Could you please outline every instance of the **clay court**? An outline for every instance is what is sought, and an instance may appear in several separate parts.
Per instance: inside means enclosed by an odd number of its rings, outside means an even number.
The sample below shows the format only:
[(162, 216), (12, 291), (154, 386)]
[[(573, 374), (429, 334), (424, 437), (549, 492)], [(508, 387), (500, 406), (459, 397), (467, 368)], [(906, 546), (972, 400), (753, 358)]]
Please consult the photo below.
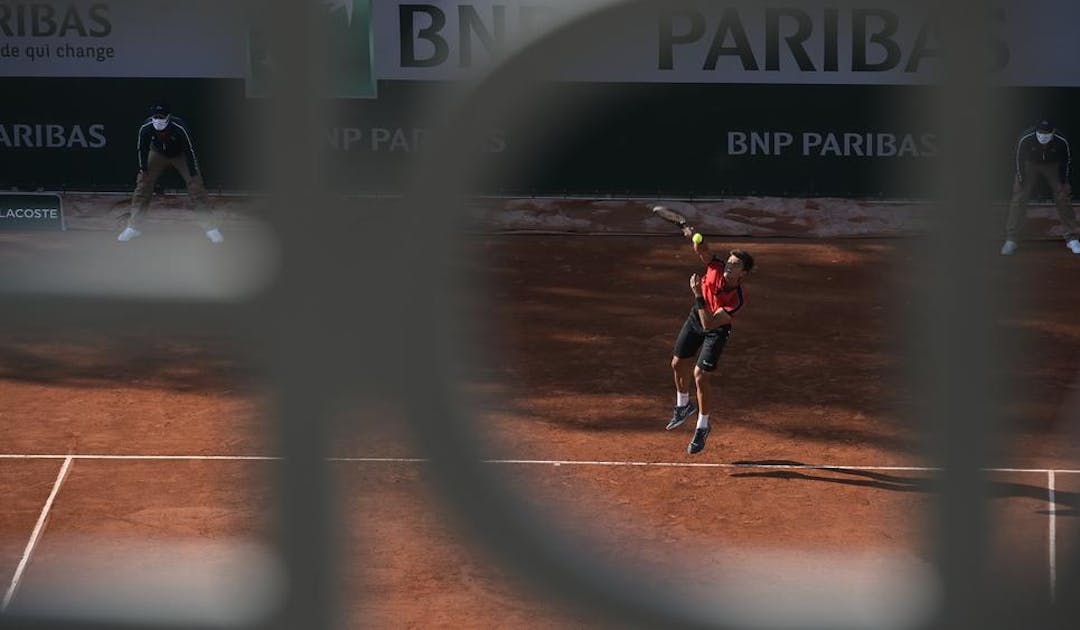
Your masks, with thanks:
[[(935, 488), (933, 465), (921, 455), (927, 433), (912, 413), (919, 395), (908, 386), (902, 333), (913, 262), (905, 239), (712, 239), (714, 248), (744, 247), (756, 256), (759, 270), (747, 281), (747, 301), (717, 371), (716, 392), (726, 412), (712, 415), (713, 432), (704, 453), (686, 455), (693, 423), (665, 432), (674, 394), (669, 364), (672, 343), (689, 307), (686, 278), (700, 266), (684, 240), (671, 236), (519, 235), (475, 236), (480, 254), (469, 267), (489, 288), (494, 308), (488, 340), (497, 362), (479, 367), (469, 388), (486, 396), (478, 420), (494, 474), (515, 485), (529, 502), (550, 513), (553, 527), (598, 560), (618, 558), (657, 578), (704, 589), (733, 565), (749, 587), (768, 586), (793, 596), (811, 596), (839, 572), (903, 565), (925, 580), (917, 601), (934, 602), (931, 534)], [(0, 356), (0, 479), (6, 498), (0, 510), (0, 582), (11, 598), (11, 611), (27, 601), (48, 607), (49, 585), (59, 579), (118, 584), (126, 573), (167, 576), (182, 562), (226, 583), (240, 570), (224, 549), (271, 542), (274, 499), (268, 398), (254, 363), (229, 339), (189, 335), (164, 338), (135, 325), (121, 339), (87, 331), (6, 330)], [(344, 538), (342, 599), (349, 627), (562, 628), (588, 624), (588, 619), (531, 593), (460, 534), (432, 486), (403, 415), (390, 403), (353, 410), (367, 434), (341, 437), (333, 468), (339, 475)], [(1080, 407), (1080, 310), (1076, 262), (1057, 241), (1030, 242), (994, 274), (1004, 294), (1027, 296), (1010, 302), (999, 332), (1026, 352), (996, 379), (1009, 388), (1008, 425), (990, 473), (993, 555), (986, 560), (991, 573), (1018, 576), (1033, 595), (1050, 600), (1059, 566), (1076, 550), (1080, 501), (1080, 442), (1074, 438)], [(63, 247), (65, 234), (4, 237), (8, 252)]]

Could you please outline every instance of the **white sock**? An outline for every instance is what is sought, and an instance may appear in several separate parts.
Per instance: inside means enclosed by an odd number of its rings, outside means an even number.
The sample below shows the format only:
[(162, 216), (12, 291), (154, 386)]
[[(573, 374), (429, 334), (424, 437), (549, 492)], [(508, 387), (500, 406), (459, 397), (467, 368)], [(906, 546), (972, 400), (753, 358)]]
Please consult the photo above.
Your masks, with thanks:
[(680, 407), (687, 405), (689, 403), (690, 395), (689, 393), (677, 392), (677, 401), (676, 405)]
[(697, 424), (697, 428), (709, 428), (709, 415), (704, 415), (699, 413), (698, 418)]

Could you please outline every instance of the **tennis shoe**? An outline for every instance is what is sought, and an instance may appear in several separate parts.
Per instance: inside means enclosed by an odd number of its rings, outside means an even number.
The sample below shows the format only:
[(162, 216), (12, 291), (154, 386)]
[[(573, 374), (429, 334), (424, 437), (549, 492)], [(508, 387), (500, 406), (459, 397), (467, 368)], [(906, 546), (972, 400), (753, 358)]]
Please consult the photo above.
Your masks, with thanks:
[(126, 242), (131, 240), (141, 235), (140, 231), (134, 228), (129, 226), (127, 227), (118, 235), (117, 240), (121, 242)]
[(1067, 248), (1074, 254), (1080, 254), (1080, 240), (1076, 239), (1071, 239), (1066, 244)]
[(688, 454), (695, 454), (701, 452), (705, 447), (706, 441), (711, 429), (709, 426), (702, 428), (697, 428), (695, 432), (694, 437), (688, 446), (687, 450)]
[(218, 228), (213, 228), (206, 231), (205, 233), (208, 239), (213, 243), (218, 244), (224, 242), (224, 237)]
[(666, 428), (666, 430), (671, 430), (682, 425), (689, 416), (696, 411), (696, 403), (692, 400), (685, 405), (674, 407), (673, 415)]
[(1003, 245), (1001, 249), (1001, 255), (1008, 256), (1013, 254), (1016, 252), (1018, 245), (1015, 241), (1007, 240)]

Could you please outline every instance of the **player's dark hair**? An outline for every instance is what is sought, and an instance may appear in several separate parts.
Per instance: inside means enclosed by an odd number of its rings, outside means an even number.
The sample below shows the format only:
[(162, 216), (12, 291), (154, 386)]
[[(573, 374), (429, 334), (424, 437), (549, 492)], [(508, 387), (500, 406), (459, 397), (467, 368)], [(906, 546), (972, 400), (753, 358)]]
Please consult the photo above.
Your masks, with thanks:
[(730, 255), (734, 256), (742, 262), (744, 271), (748, 273), (751, 272), (754, 266), (754, 259), (750, 253), (741, 249), (734, 249), (730, 251)]

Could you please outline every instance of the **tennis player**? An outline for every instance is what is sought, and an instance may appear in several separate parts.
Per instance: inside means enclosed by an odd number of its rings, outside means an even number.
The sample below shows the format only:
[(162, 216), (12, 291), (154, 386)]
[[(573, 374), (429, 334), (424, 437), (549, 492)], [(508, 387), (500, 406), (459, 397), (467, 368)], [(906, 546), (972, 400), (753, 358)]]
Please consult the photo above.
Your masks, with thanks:
[[(721, 354), (731, 334), (733, 319), (745, 302), (743, 280), (754, 268), (754, 259), (747, 251), (733, 248), (725, 258), (712, 253), (703, 238), (694, 239), (695, 230), (687, 225), (682, 232), (691, 240), (695, 252), (705, 265), (704, 273), (690, 275), (689, 286), (694, 301), (690, 312), (677, 337), (671, 362), (676, 386), (676, 403), (673, 415), (666, 428), (671, 430), (681, 425), (697, 409), (698, 415), (694, 436), (687, 449), (688, 454), (696, 454), (704, 449), (710, 431), (709, 414), (712, 403), (710, 381)], [(695, 386), (697, 397), (696, 404), (690, 397), (691, 375)]]

